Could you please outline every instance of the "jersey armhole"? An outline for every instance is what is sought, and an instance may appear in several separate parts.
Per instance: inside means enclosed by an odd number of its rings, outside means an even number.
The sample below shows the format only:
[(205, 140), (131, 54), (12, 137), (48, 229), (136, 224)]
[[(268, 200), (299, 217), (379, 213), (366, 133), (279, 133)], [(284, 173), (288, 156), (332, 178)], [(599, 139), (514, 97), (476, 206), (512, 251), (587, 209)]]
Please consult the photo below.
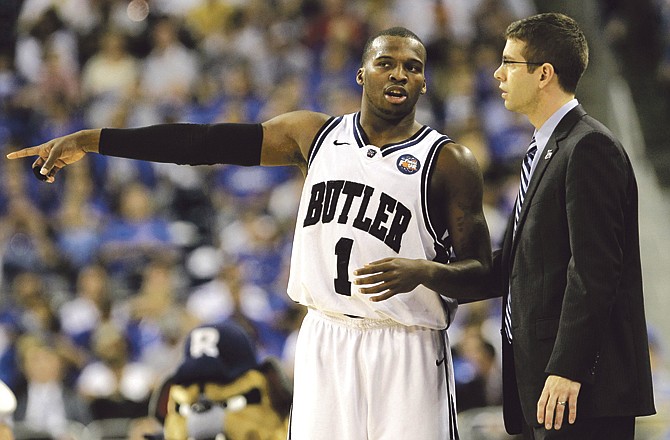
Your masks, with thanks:
[(331, 131), (343, 120), (343, 116), (335, 117), (331, 116), (322, 126), (314, 137), (313, 141), (309, 149), (307, 165), (308, 172), (314, 159), (324, 140)]
[(448, 228), (443, 231), (438, 231), (435, 226), (434, 222), (430, 215), (429, 202), (431, 194), (431, 187), (430, 183), (438, 161), (438, 157), (443, 147), (450, 143), (455, 143), (449, 137), (443, 136), (434, 143), (427, 157), (427, 165), (424, 169), (424, 173), (422, 177), (422, 208), (424, 220), (427, 229), (434, 240), (436, 255), (435, 261), (439, 261), (447, 264), (453, 256), (453, 251), (451, 247)]

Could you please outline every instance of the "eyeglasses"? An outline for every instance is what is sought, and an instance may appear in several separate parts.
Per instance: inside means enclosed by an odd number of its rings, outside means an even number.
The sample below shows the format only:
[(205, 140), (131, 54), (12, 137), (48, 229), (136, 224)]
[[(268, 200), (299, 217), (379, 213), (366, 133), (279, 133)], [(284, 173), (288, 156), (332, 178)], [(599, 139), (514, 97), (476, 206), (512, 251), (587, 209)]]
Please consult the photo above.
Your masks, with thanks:
[(501, 65), (504, 66), (508, 66), (514, 64), (534, 65), (539, 66), (544, 64), (544, 62), (536, 62), (520, 61), (516, 61), (510, 60), (503, 58), (501, 61)]

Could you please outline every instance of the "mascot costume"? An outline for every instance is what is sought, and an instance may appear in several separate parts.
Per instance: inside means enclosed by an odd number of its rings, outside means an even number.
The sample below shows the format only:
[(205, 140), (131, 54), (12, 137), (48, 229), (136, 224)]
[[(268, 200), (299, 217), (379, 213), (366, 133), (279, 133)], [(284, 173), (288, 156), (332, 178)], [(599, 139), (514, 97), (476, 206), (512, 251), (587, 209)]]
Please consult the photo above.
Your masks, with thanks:
[(197, 327), (189, 333), (185, 346), (184, 360), (173, 375), (163, 382), (150, 403), (150, 411), (163, 425), (163, 433), (156, 435), (146, 435), (146, 439), (185, 440), (283, 440), (287, 438), (288, 424), (292, 395), (288, 381), (277, 361), (270, 358), (258, 364), (254, 346), (247, 334), (238, 326), (231, 322)]

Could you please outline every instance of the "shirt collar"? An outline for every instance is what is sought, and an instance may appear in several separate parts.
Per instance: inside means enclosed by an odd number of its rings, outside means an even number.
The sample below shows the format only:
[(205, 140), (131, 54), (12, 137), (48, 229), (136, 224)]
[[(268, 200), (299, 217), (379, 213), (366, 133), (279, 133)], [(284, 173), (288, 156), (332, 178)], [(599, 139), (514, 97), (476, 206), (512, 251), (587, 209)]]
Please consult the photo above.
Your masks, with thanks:
[(578, 100), (573, 98), (561, 107), (537, 130), (536, 130), (534, 135), (538, 149), (538, 153), (536, 157), (540, 156), (544, 149), (550, 137), (559, 123), (567, 113), (579, 104)]

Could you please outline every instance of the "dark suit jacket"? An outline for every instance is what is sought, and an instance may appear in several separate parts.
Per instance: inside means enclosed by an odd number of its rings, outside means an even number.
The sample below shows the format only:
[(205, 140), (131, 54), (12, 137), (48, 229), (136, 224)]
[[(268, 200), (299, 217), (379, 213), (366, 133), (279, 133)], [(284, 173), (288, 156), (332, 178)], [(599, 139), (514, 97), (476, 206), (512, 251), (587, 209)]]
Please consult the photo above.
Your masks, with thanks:
[(540, 158), (528, 188), (514, 239), (512, 235), (512, 217), (508, 226), (501, 251), (494, 254), (494, 271), (499, 291), (507, 301), (508, 288), (512, 297), (513, 345), (503, 343), (504, 417), (509, 433), (520, 433), (523, 420), (530, 425), (536, 425), (536, 406), (548, 374), (559, 375), (581, 383), (577, 412), (578, 419), (609, 416), (636, 416), (654, 414), (649, 353), (643, 301), (638, 225), (638, 198), (636, 181), (627, 153), (608, 129), (578, 106), (568, 113), (557, 126)]

